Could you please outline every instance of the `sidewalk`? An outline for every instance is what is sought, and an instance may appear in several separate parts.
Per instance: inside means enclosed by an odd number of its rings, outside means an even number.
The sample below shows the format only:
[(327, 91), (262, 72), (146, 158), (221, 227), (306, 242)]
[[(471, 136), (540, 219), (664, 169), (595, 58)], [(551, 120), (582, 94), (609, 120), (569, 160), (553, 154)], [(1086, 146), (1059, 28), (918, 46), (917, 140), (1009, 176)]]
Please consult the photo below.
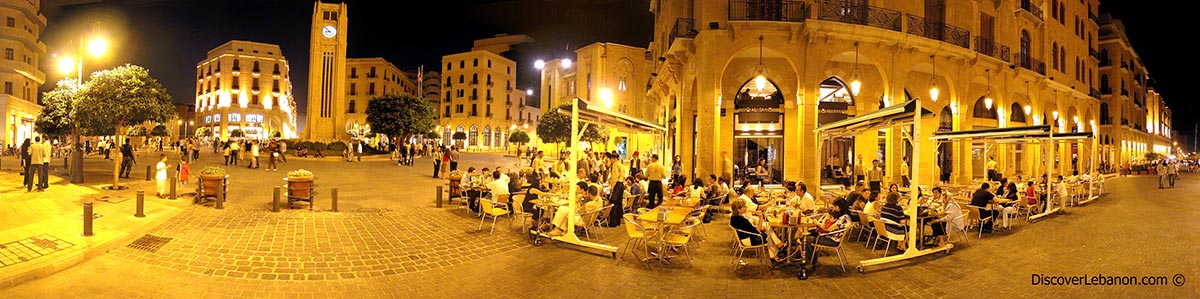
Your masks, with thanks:
[[(104, 253), (116, 247), (130, 242), (179, 213), (191, 203), (190, 199), (167, 200), (154, 197), (154, 182), (138, 179), (122, 179), (122, 184), (130, 188), (122, 191), (108, 191), (100, 188), (109, 184), (99, 179), (90, 179), (83, 185), (71, 185), (52, 168), (49, 188), (44, 191), (26, 191), (22, 184), (24, 178), (10, 168), (15, 168), (15, 159), (5, 159), (5, 170), (0, 170), (0, 289), (47, 276)], [(92, 202), (96, 217), (93, 223), (94, 236), (83, 237), (83, 202)], [(134, 218), (137, 190), (146, 190), (144, 218)], [(90, 165), (88, 177), (101, 177), (101, 168)], [(98, 162), (90, 159), (89, 164)]]

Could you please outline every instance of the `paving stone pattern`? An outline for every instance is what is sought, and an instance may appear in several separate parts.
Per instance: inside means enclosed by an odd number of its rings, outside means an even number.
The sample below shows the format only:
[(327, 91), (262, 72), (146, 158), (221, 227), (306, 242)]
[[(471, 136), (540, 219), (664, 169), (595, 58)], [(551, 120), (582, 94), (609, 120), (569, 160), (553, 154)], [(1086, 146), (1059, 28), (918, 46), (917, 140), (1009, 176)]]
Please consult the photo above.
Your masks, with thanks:
[(408, 209), (403, 211), (320, 213), (293, 211), (278, 213), (244, 209), (223, 211), (195, 207), (164, 225), (153, 234), (176, 239), (155, 252), (125, 248), (114, 251), (114, 255), (134, 261), (203, 275), (272, 280), (328, 280), (362, 278), (422, 271), (471, 261), (512, 250), (526, 243), (503, 232), (493, 235), (469, 231), (477, 227), (466, 227), (471, 221), (430, 215), (443, 211), (421, 208)]

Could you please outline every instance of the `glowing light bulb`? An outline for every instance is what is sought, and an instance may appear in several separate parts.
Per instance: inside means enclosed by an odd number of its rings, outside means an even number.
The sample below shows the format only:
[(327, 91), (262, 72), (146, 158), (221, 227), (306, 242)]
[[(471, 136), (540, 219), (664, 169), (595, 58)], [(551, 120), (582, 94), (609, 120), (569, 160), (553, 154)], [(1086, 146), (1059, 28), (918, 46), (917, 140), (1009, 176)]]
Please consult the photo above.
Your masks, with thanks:
[(1024, 112), (1027, 116), (1028, 115), (1031, 113), (1031, 106), (1029, 105), (1025, 105), (1024, 108)]
[(762, 92), (764, 89), (767, 81), (765, 77), (761, 75), (760, 75), (755, 78), (755, 85), (758, 92)]
[(563, 69), (571, 68), (572, 62), (570, 59), (563, 59), (561, 63)]
[(938, 100), (940, 93), (940, 91), (937, 86), (935, 82), (929, 90), (932, 102), (936, 102)]
[(985, 108), (990, 110), (992, 107), (993, 101), (990, 95), (986, 97), (985, 98), (984, 100)]

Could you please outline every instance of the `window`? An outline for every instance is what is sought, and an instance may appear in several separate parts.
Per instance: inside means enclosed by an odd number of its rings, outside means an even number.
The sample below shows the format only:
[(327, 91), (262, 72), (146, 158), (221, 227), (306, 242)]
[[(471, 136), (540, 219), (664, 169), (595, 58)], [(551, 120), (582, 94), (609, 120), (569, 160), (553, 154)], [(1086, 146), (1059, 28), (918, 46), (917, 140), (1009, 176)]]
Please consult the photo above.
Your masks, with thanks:
[(473, 67), (478, 67), (479, 63), (478, 65), (478, 59), (474, 59), (473, 62)]
[(250, 104), (253, 105), (260, 105), (260, 98), (256, 96), (250, 96), (251, 102)]
[(15, 27), (15, 18), (11, 17), (7, 17), (6, 20), (6, 25), (9, 27)]
[(350, 100), (348, 104), (348, 108), (347, 113), (356, 113), (356, 101), (354, 100)]
[(369, 95), (375, 95), (375, 83), (371, 82), (373, 83), (369, 83), (368, 94)]
[(232, 85), (231, 89), (240, 89), (240, 77), (238, 76), (233, 76), (232, 79), (231, 85)]
[(331, 20), (333, 21), (337, 21), (338, 19), (338, 12), (331, 12)]
[(460, 114), (464, 113), (464, 105), (462, 104), (458, 104), (456, 107), (456, 113)]
[(1052, 45), (1052, 61), (1051, 65), (1053, 69), (1058, 70), (1059, 70), (1059, 66), (1058, 45), (1055, 41)]
[(472, 92), (471, 100), (477, 100), (478, 98), (478, 91), (477, 89), (473, 89)]
[(260, 72), (259, 62), (258, 61), (254, 61), (253, 63), (253, 67), (252, 71), (256, 73)]
[(369, 78), (376, 78), (376, 69), (375, 67), (371, 67), (369, 72), (367, 76)]
[(275, 79), (277, 80), (273, 80), (273, 92), (279, 92), (280, 90), (279, 80)]
[(351, 83), (350, 86), (349, 95), (356, 95), (356, 83)]
[[(260, 89), (259, 81), (260, 83), (259, 78), (253, 78), (252, 83), (252, 88), (255, 92), (256, 91)], [(219, 83), (218, 84), (219, 86)]]
[(492, 67), (492, 62), (489, 58), (487, 61), (487, 67), (490, 68)]
[(279, 64), (277, 63), (275, 63), (273, 69), (273, 74), (277, 75), (280, 74)]
[(446, 70), (452, 70), (452, 63), (447, 63), (446, 66)]
[(231, 113), (230, 115), (229, 113), (228, 121), (232, 122), (236, 122), (240, 121), (240, 114), (236, 113)]
[(1058, 19), (1058, 0), (1052, 0), (1051, 3), (1051, 14), (1052, 18)]
[(212, 116), (210, 115), (206, 116), (205, 117), (205, 122), (207, 123), (211, 123), (212, 121)]
[(460, 69), (463, 68), (465, 68), (465, 61), (460, 60)]
[(476, 126), (472, 126), (470, 129), (468, 136), (469, 142), (469, 144), (474, 145), (478, 145), (478, 129)]
[(4, 56), (5, 60), (14, 60), (15, 53), (13, 48), (7, 48), (6, 47)]
[(511, 67), (506, 67), (506, 74), (511, 74)]
[(1060, 63), (1061, 67), (1060, 71), (1064, 73), (1066, 72), (1065, 59), (1066, 54), (1065, 53), (1065, 46), (1060, 48), (1059, 47), (1059, 51)]
[(485, 106), (485, 111), (486, 115), (490, 117), (491, 115), (491, 113), (490, 104)]
[(248, 114), (250, 115), (246, 115), (246, 120), (247, 122), (258, 123), (262, 123), (264, 119), (262, 115), (256, 114)]
[(477, 104), (472, 104), (471, 109), (470, 116), (477, 116), (478, 114), (477, 108)]
[(478, 84), (478, 74), (476, 73), (474, 73), (472, 79), (471, 84)]
[(4, 90), (5, 94), (9, 95), (13, 95), (13, 83), (11, 82), (5, 82), (4, 86)]
[(460, 75), (458, 79), (459, 83), (464, 83), (464, 75)]
[(214, 123), (215, 122), (220, 122), (221, 120), (221, 115), (219, 114), (214, 114), (216, 115), (212, 115)]
[(233, 65), (232, 70), (235, 71), (240, 71), (240, 62), (237, 58), (233, 61)]
[(444, 117), (450, 117), (450, 106), (446, 105), (444, 111)]

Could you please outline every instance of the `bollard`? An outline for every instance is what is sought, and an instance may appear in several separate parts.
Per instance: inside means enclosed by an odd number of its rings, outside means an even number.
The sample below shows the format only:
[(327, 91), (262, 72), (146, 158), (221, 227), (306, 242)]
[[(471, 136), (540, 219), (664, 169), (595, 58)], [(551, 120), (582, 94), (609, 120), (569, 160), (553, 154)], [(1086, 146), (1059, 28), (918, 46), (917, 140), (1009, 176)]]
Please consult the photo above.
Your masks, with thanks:
[(436, 189), (437, 189), (436, 202), (436, 207), (438, 208), (442, 208), (443, 196), (444, 189), (442, 185), (438, 185)]
[(94, 215), (93, 212), (93, 202), (85, 202), (83, 208), (84, 208), (83, 219), (83, 236), (94, 236), (93, 232), (92, 227)]
[(147, 181), (151, 181), (152, 179), (152, 167), (151, 165), (147, 165), (146, 168), (146, 176), (145, 180)]
[(179, 182), (177, 176), (176, 170), (168, 170), (168, 179), (170, 186), (169, 191), (169, 199), (173, 200), (177, 199), (177, 186)]
[(222, 179), (219, 185), (219, 187), (217, 191), (217, 199), (215, 205), (215, 209), (224, 209), (223, 202), (224, 204), (225, 196), (225, 183), (223, 179)]
[(280, 186), (276, 186), (274, 187), (273, 198), (273, 203), (272, 212), (279, 212), (280, 210), (279, 204), (280, 205), (281, 188)]
[(332, 188), (331, 195), (332, 199), (331, 201), (332, 207), (332, 211), (334, 212), (338, 212), (337, 200), (338, 198), (338, 189), (336, 188)]
[(145, 217), (144, 212), (144, 190), (138, 190), (136, 196), (136, 212), (134, 216), (140, 218)]

